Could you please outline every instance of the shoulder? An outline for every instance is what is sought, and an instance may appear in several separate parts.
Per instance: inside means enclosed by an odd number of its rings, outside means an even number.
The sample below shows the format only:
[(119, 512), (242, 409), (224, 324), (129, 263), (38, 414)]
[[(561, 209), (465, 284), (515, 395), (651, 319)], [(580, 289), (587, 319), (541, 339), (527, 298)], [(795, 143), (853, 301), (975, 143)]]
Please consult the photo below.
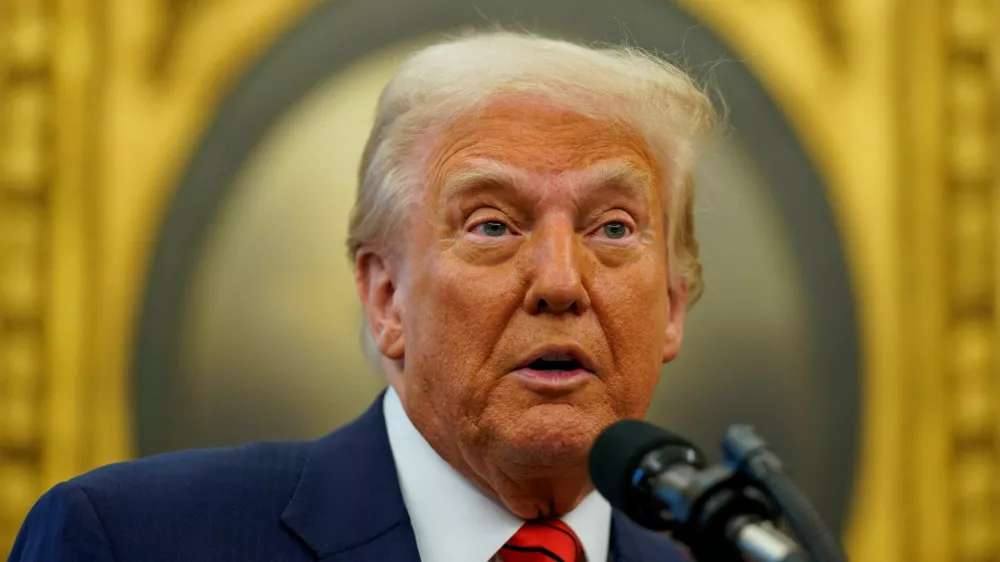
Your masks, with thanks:
[(78, 487), (109, 527), (132, 527), (142, 522), (164, 526), (187, 526), (221, 518), (244, 521), (255, 518), (277, 520), (293, 494), (311, 447), (309, 442), (257, 443), (232, 448), (183, 451), (154, 456), (134, 461), (110, 465), (73, 479), (69, 483)]
[(167, 507), (177, 505), (181, 508), (187, 502), (196, 502), (201, 506), (210, 505), (212, 497), (230, 504), (244, 497), (258, 501), (265, 498), (285, 496), (286, 501), (294, 488), (313, 442), (286, 442), (282, 443), (256, 443), (231, 448), (179, 451), (106, 466), (72, 479), (70, 483), (80, 487), (95, 504), (113, 499), (117, 508), (133, 501)]
[[(77, 560), (80, 556), (95, 560), (130, 559), (158, 559), (170, 552), (180, 555), (247, 535), (281, 540), (280, 516), (293, 494), (313, 442), (290, 442), (286, 443), (260, 443), (231, 448), (183, 451), (105, 466), (58, 485), (47, 492), (35, 505), (25, 521), (10, 560)], [(143, 544), (138, 544), (134, 537), (143, 537)]]
[(233, 448), (183, 451), (105, 466), (55, 486), (36, 503), (20, 529), (10, 560), (19, 562), (77, 560), (211, 561), (236, 560), (243, 562), (276, 560), (297, 561), (313, 560), (313, 553), (302, 532), (308, 533), (317, 545), (337, 534), (337, 526), (317, 516), (336, 512), (342, 521), (357, 521), (355, 505), (367, 506), (369, 498), (357, 493), (357, 482), (371, 482), (375, 472), (386, 482), (395, 482), (395, 470), (385, 432), (380, 401), (352, 423), (316, 441), (251, 444)]
[(78, 486), (65, 482), (51, 489), (36, 502), (15, 541), (9, 561), (56, 561), (84, 559), (97, 561), (112, 560), (111, 549), (101, 523), (88, 499)]

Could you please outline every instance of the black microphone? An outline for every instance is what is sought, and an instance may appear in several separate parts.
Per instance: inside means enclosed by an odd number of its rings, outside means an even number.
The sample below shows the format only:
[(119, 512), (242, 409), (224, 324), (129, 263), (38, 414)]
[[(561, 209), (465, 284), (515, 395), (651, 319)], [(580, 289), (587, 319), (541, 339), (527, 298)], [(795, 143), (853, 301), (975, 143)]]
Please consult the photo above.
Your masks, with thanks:
[(686, 545), (697, 559), (715, 562), (805, 562), (807, 558), (797, 544), (774, 525), (781, 515), (778, 508), (764, 492), (732, 468), (723, 466), (707, 467), (701, 452), (687, 440), (647, 423), (636, 420), (622, 420), (607, 428), (594, 443), (589, 460), (591, 478), (596, 488), (611, 504), (642, 526), (655, 530), (670, 531), (675, 539)]

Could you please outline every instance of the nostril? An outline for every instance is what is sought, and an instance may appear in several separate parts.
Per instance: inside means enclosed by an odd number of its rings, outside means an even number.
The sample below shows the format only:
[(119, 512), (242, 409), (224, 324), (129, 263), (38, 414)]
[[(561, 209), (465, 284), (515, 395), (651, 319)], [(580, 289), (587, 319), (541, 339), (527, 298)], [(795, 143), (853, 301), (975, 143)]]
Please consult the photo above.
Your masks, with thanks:
[(539, 299), (535, 307), (535, 312), (540, 313), (561, 313), (568, 312), (576, 315), (580, 310), (578, 301), (574, 300), (568, 303), (567, 306), (559, 307), (554, 306), (544, 299)]

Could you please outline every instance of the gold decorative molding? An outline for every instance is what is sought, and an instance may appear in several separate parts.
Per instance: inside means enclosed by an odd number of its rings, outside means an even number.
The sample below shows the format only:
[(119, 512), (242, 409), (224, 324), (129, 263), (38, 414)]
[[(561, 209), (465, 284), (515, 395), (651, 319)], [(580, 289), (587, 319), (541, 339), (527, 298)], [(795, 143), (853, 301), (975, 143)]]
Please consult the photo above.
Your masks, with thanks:
[[(998, 126), (1000, 47), (1000, 4), (993, 0), (929, 0), (913, 2), (874, 2), (744, 3), (741, 8), (731, 3), (691, 0), (692, 7), (741, 51), (785, 109), (825, 174), (847, 249), (858, 303), (865, 360), (865, 402), (860, 466), (848, 541), (853, 560), (976, 561), (1000, 559), (1000, 500), (995, 482), (1000, 470), (1000, 386), (998, 344), (1000, 193)], [(832, 28), (816, 25), (829, 17)]]
[(197, 10), (205, 8), (208, 3), (202, 0), (160, 0), (150, 6), (160, 15), (155, 20), (155, 31), (149, 35), (154, 46), (150, 51), (149, 69), (151, 80), (166, 75), (171, 62), (175, 57), (175, 52), (179, 41), (183, 39), (183, 27), (198, 18)]
[(947, 356), (942, 374), (947, 378), (946, 423), (950, 428), (946, 473), (951, 473), (948, 501), (941, 511), (952, 515), (940, 524), (950, 526), (946, 557), (957, 562), (1000, 560), (1000, 490), (995, 486), (1000, 469), (1000, 359), (997, 348), (1000, 337), (1000, 303), (997, 299), (1000, 221), (998, 202), (1000, 196), (1000, 136), (997, 111), (1000, 94), (996, 79), (997, 36), (1000, 32), (1000, 13), (995, 2), (968, 0), (950, 0), (944, 3), (942, 23), (944, 74), (942, 82), (943, 160), (940, 182), (950, 219), (945, 228), (945, 265), (950, 274), (946, 282), (948, 329), (943, 342)]
[(844, 17), (845, 2), (825, 0), (804, 3), (809, 14), (809, 19), (819, 39), (825, 46), (831, 64), (838, 66), (845, 63), (847, 38), (846, 33)]
[(0, 232), (0, 544), (8, 543), (16, 526), (37, 496), (44, 445), (44, 402), (46, 357), (45, 292), (49, 277), (45, 255), (46, 233), (51, 220), (49, 202), (52, 187), (51, 162), (53, 149), (51, 138), (53, 124), (52, 105), (51, 22), (39, 1), (21, 0), (5, 6), (0, 34), (4, 46), (0, 61)]
[(914, 1), (906, 15), (908, 31), (899, 45), (905, 55), (899, 88), (903, 119), (900, 130), (905, 159), (900, 161), (904, 177), (898, 189), (903, 214), (901, 251), (907, 280), (902, 287), (907, 305), (900, 323), (907, 380), (898, 388), (907, 410), (898, 453), (904, 461), (900, 499), (907, 507), (903, 537), (905, 560), (965, 562), (1000, 559), (1000, 497), (994, 481), (1000, 472), (1000, 375), (997, 347), (1000, 342), (1000, 280), (997, 255), (1000, 226), (997, 112), (1000, 102), (996, 70), (1000, 60), (997, 37), (1000, 32), (1000, 10), (997, 3), (981, 0)]

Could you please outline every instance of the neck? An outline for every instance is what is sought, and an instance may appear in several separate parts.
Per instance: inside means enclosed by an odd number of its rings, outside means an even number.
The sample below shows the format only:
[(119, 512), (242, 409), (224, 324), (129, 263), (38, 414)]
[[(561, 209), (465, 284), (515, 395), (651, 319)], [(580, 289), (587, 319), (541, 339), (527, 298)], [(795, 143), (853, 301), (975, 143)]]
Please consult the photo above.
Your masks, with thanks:
[(593, 489), (589, 477), (586, 458), (576, 459), (553, 466), (517, 464), (499, 447), (476, 447), (464, 445), (457, 434), (440, 422), (440, 418), (425, 410), (432, 409), (428, 400), (407, 400), (400, 385), (390, 377), (390, 382), (399, 396), (407, 416), (434, 451), (463, 476), (495, 500), (502, 504), (513, 514), (525, 520), (563, 516), (573, 510)]
[(585, 460), (556, 467), (516, 465), (498, 451), (475, 451), (456, 445), (457, 441), (439, 428), (417, 426), (418, 430), (440, 456), (466, 478), (475, 484), (488, 495), (503, 504), (511, 513), (525, 520), (560, 517), (573, 510), (592, 490)]
[(486, 466), (484, 470), (476, 470), (471, 464), (466, 475), (485, 491), (503, 504), (509, 511), (526, 520), (564, 516), (575, 508), (593, 490), (585, 470), (568, 470), (564, 468), (550, 472), (536, 468), (516, 467), (512, 470), (503, 470), (497, 465)]

